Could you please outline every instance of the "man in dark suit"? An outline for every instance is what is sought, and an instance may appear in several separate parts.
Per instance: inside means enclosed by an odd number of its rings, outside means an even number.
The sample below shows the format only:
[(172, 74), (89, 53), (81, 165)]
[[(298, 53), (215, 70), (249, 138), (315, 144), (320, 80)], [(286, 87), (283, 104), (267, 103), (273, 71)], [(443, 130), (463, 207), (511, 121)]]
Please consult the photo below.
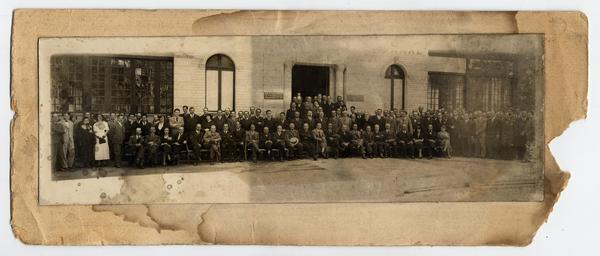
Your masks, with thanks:
[(433, 124), (429, 124), (427, 130), (424, 134), (424, 147), (426, 151), (427, 157), (430, 159), (432, 159), (435, 149), (435, 145), (437, 137), (436, 133), (434, 131)]
[(217, 113), (216, 117), (212, 120), (213, 125), (215, 125), (217, 130), (215, 130), (219, 133), (223, 131), (223, 127), (227, 120), (224, 115), (223, 112), (224, 111), (218, 110)]
[(109, 126), (109, 132), (108, 136), (109, 138), (110, 148), (113, 152), (114, 161), (115, 167), (120, 168), (121, 159), (122, 155), (122, 146), (125, 139), (125, 134), (124, 119), (123, 115), (118, 115), (116, 122), (111, 122), (111, 126)]
[(151, 127), (153, 127), (152, 123), (148, 122), (147, 117), (146, 115), (142, 115), (137, 125), (137, 128), (140, 128), (142, 132), (142, 135), (145, 136), (149, 134), (150, 128)]
[(271, 132), (275, 131), (276, 127), (276, 119), (273, 118), (271, 110), (266, 110), (265, 114), (265, 118), (263, 118), (263, 130), (264, 128), (264, 127), (268, 127)]
[(177, 165), (179, 161), (179, 157), (180, 155), (181, 149), (185, 149), (187, 145), (187, 138), (184, 133), (184, 127), (180, 126), (175, 132), (173, 135), (173, 142), (171, 146), (171, 148), (174, 158), (173, 160), (175, 165)]
[(253, 124), (254, 124), (256, 131), (262, 131), (262, 130), (264, 126), (263, 120), (264, 121), (263, 117), (261, 115), (261, 110), (262, 109), (258, 108), (255, 110), (255, 114), (250, 117), (249, 119), (252, 125)]
[(193, 131), (189, 133), (188, 142), (188, 143), (193, 150), (195, 156), (195, 160), (194, 165), (197, 165), (201, 159), (201, 153), (202, 145), (204, 137), (204, 131), (201, 124), (197, 123), (194, 130)]
[(132, 152), (133, 155), (134, 153), (136, 166), (143, 169), (144, 167), (144, 151), (145, 153), (144, 144), (144, 138), (142, 134), (141, 128), (137, 127), (135, 131), (135, 134), (130, 137), (128, 143)]
[(285, 132), (283, 132), (282, 126), (278, 124), (276, 127), (276, 131), (273, 133), (272, 138), (272, 143), (273, 141), (272, 147), (279, 150), (279, 155), (280, 161), (283, 161), (284, 156), (285, 152), (286, 140), (286, 136)]
[(151, 125), (149, 134), (145, 136), (145, 143), (146, 155), (150, 164), (152, 165), (156, 165), (157, 161), (157, 155), (161, 140), (160, 136), (156, 134), (156, 129), (153, 125), (152, 127)]
[(189, 114), (185, 115), (184, 118), (184, 133), (187, 135), (191, 134), (196, 128), (197, 124), (201, 123), (201, 119), (196, 113), (195, 115), (195, 111), (194, 107), (190, 107), (189, 110)]
[(303, 146), (303, 151), (310, 157), (314, 160), (317, 160), (315, 152), (315, 141), (311, 130), (308, 123), (304, 123), (303, 125), (303, 129), (299, 131), (300, 141)]

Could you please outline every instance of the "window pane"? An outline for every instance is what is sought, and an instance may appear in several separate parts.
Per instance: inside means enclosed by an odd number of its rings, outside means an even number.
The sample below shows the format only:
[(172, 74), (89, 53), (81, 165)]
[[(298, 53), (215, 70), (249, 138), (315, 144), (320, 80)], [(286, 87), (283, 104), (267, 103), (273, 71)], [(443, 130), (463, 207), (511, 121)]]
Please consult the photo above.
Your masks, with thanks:
[(206, 106), (209, 110), (213, 111), (218, 109), (218, 72), (220, 71), (212, 70), (207, 70), (206, 73)]
[(394, 108), (402, 109), (402, 99), (403, 101), (402, 89), (403, 79), (394, 79), (394, 96), (393, 94), (394, 100), (394, 106), (391, 107)]
[(234, 80), (233, 71), (222, 71), (221, 76), (222, 74), (221, 97), (221, 109), (225, 109), (228, 108), (233, 109), (234, 89)]

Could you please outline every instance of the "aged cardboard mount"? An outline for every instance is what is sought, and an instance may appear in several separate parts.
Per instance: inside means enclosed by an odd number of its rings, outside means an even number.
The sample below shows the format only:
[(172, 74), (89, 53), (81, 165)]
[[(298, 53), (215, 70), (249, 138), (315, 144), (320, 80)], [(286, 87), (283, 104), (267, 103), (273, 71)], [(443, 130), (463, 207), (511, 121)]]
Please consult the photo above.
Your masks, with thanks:
[[(43, 108), (41, 85), (44, 78), (39, 48), (42, 41), (48, 38), (99, 37), (127, 37), (135, 41), (135, 37), (149, 37), (158, 42), (174, 42), (176, 37), (221, 36), (278, 36), (282, 35), (357, 36), (386, 36), (452, 34), (543, 34), (544, 64), (543, 103), (543, 145), (560, 135), (572, 121), (585, 117), (587, 88), (587, 20), (583, 14), (575, 12), (377, 12), (355, 11), (223, 11), (164, 10), (156, 11), (131, 10), (17, 10), (14, 14), (12, 49), (12, 106), (17, 115), (12, 123), (11, 168), (12, 224), (16, 237), (28, 244), (68, 245), (133, 244), (199, 244), (334, 245), (511, 245), (524, 246), (531, 242), (537, 230), (546, 220), (569, 178), (569, 174), (560, 170), (547, 146), (543, 146), (544, 164), (543, 194), (521, 202), (432, 202), (391, 203), (387, 202), (352, 202), (335, 200), (266, 204), (257, 202), (203, 204), (198, 201), (162, 203), (166, 193), (165, 184), (173, 181), (168, 176), (152, 180), (152, 184), (135, 184), (149, 180), (125, 177), (115, 193), (131, 195), (131, 191), (140, 188), (151, 188), (133, 198), (120, 198), (114, 205), (106, 201), (97, 206), (97, 195), (71, 193), (68, 197), (58, 188), (47, 190), (40, 186), (45, 174), (39, 170), (42, 149), (37, 148), (48, 140), (39, 133), (43, 128), (42, 115), (38, 110)], [(284, 96), (265, 92), (264, 98), (279, 99)]]

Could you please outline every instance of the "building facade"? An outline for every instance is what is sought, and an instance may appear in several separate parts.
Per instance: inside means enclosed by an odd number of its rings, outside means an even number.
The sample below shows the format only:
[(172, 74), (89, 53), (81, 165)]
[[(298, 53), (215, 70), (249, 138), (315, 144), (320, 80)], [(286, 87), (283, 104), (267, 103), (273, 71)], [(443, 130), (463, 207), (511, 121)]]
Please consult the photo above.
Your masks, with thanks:
[(512, 108), (529, 111), (541, 106), (541, 101), (532, 101), (541, 90), (543, 83), (543, 38), (539, 35), (417, 35), (413, 36), (248, 36), (52, 39), (40, 41), (40, 61), (47, 57), (50, 61), (50, 85), (54, 111), (75, 111), (167, 113), (172, 107), (193, 106), (197, 108), (245, 110), (252, 106), (281, 111), (288, 108), (293, 95), (300, 93), (306, 96), (321, 94), (343, 97), (348, 105), (370, 112), (378, 108), (395, 108), (411, 110), (420, 107), (432, 109), (502, 110)]

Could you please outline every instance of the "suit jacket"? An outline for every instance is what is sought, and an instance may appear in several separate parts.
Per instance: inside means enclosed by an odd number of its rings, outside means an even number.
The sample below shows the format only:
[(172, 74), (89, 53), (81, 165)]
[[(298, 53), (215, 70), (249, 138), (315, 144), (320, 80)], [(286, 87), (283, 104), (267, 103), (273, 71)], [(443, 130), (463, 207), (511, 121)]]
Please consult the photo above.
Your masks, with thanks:
[(175, 131), (184, 126), (185, 122), (184, 123), (184, 118), (180, 116), (173, 116), (169, 117), (169, 124), (171, 131)]
[(262, 130), (264, 126), (264, 119), (262, 117), (256, 116), (251, 116), (249, 119), (251, 124), (254, 124), (256, 129), (256, 131), (262, 131)]
[(312, 136), (312, 132), (309, 128), (309, 130), (305, 130), (303, 129), (299, 131), (300, 139), (300, 140), (302, 143), (309, 142), (309, 143), (314, 141), (313, 134)]
[(241, 129), (232, 131), (233, 133), (233, 138), (236, 143), (240, 143), (245, 141), (246, 131), (244, 129)]
[(276, 130), (272, 135), (272, 141), (275, 142), (286, 142), (286, 134), (283, 130), (279, 135)]
[[(194, 114), (194, 116), (188, 115), (184, 116), (184, 131), (186, 132), (190, 132), (194, 131), (197, 124), (200, 123), (200, 116)], [(207, 127), (202, 127), (205, 128)]]
[(403, 132), (404, 131), (400, 131), (397, 136), (397, 140), (399, 141), (403, 141), (403, 142), (407, 143), (413, 140), (410, 134), (407, 129), (407, 131)]
[(202, 145), (202, 144), (204, 137), (204, 132), (202, 131), (199, 132), (195, 130), (189, 134), (188, 143), (189, 144), (190, 144), (193, 146), (198, 145)]
[(271, 132), (275, 131), (276, 125), (276, 119), (272, 118), (270, 119), (264, 118), (263, 121), (263, 127), (268, 127), (270, 132)]
[(396, 141), (396, 136), (395, 132), (394, 132), (391, 130), (386, 130), (383, 132), (385, 139), (385, 141), (388, 142), (392, 142)]
[(204, 143), (217, 143), (221, 141), (221, 137), (219, 133), (217, 132), (208, 131), (204, 133), (203, 139)]
[(121, 144), (124, 142), (125, 138), (125, 128), (121, 122), (120, 124), (117, 120), (117, 122), (111, 122), (111, 126), (109, 126), (109, 132), (108, 136), (109, 138), (109, 142), (112, 144)]
[[(227, 120), (226, 118), (222, 116), (219, 119), (219, 115), (212, 120), (214, 125), (216, 126), (217, 130), (217, 132), (221, 132), (223, 129), (224, 124), (228, 121)], [(206, 127), (209, 128), (211, 127)]]
[(142, 132), (142, 135), (146, 136), (147, 135), (150, 133), (150, 127), (154, 126), (153, 125), (152, 123), (148, 122), (142, 123), (144, 122), (140, 121), (136, 123), (136, 128), (140, 128)]
[(251, 131), (247, 131), (245, 137), (245, 141), (249, 143), (258, 143), (259, 141), (259, 133), (257, 131), (253, 131), (249, 130)]
[(161, 140), (160, 136), (156, 134), (150, 134), (145, 137), (145, 143), (146, 145), (150, 145), (150, 143), (154, 144), (151, 146), (158, 146), (160, 144)]
[(144, 137), (143, 135), (139, 135), (133, 134), (135, 135), (131, 135), (128, 142), (129, 145), (133, 146), (137, 144), (144, 144)]

